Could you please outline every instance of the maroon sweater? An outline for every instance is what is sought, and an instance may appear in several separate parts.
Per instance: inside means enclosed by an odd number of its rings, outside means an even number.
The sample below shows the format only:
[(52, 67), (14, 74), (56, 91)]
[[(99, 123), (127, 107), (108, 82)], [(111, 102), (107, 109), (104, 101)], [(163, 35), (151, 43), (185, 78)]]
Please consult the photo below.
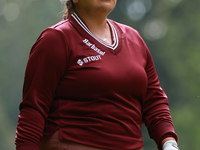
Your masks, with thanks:
[(70, 18), (44, 30), (33, 46), (31, 51), (26, 70), (23, 92), (23, 100), (20, 105), (20, 112), (17, 130), (16, 142), (17, 150), (39, 150), (39, 146), (42, 135), (50, 135), (58, 129), (60, 133), (60, 140), (65, 139), (70, 140), (84, 144), (107, 149), (122, 150), (129, 150), (143, 147), (143, 141), (141, 129), (141, 124), (145, 122), (151, 138), (160, 146), (160, 142), (164, 137), (171, 136), (177, 138), (174, 129), (169, 110), (167, 97), (160, 86), (157, 74), (149, 51), (143, 40), (137, 31), (127, 26), (108, 20), (108, 23), (112, 31), (113, 45), (110, 45), (100, 40), (90, 32), (87, 27), (75, 13)]

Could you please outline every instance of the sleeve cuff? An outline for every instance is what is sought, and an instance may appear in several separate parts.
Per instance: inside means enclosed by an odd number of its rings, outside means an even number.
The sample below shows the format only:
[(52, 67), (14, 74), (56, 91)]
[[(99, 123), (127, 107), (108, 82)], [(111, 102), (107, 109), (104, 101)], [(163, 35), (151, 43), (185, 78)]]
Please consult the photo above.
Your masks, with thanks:
[(164, 122), (166, 123), (161, 123), (157, 125), (154, 129), (150, 131), (150, 137), (155, 141), (157, 145), (159, 150), (162, 150), (162, 146), (161, 144), (162, 140), (168, 137), (172, 137), (175, 138), (176, 141), (178, 141), (178, 137), (174, 130), (174, 126), (170, 123), (168, 123)]

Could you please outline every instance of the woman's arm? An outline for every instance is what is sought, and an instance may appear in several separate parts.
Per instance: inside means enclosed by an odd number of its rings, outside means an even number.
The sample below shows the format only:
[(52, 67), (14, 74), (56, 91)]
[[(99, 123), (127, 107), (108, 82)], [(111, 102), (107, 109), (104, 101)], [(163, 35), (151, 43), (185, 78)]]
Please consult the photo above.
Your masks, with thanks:
[(143, 119), (148, 130), (150, 137), (155, 141), (157, 145), (159, 150), (162, 150), (162, 142), (166, 141), (169, 137), (171, 137), (177, 141), (178, 138), (174, 130), (173, 122), (171, 116), (169, 108), (168, 98), (163, 90), (160, 86), (160, 84), (156, 70), (154, 64), (152, 57), (145, 43), (144, 42), (144, 46), (146, 49), (147, 57), (146, 66), (145, 68), (148, 80), (148, 85), (146, 93), (143, 100)]
[(16, 142), (16, 150), (23, 150), (27, 149), (32, 150), (39, 150), (39, 146), (40, 142), (42, 136), (45, 123), (51, 103), (53, 99), (56, 88), (60, 80), (64, 74), (66, 70), (66, 44), (65, 39), (60, 31), (58, 31), (52, 28), (49, 28), (43, 32), (36, 42), (33, 46), (31, 50), (30, 56), (27, 64), (24, 82), (23, 93), (23, 99), (20, 105), (20, 111), (16, 135), (17, 133), (15, 144)]

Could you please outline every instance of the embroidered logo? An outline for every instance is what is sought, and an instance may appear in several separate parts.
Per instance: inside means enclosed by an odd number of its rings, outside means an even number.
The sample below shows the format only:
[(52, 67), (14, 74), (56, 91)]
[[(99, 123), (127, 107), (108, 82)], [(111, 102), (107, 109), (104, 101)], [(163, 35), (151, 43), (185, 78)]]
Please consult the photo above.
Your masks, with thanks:
[(80, 58), (77, 62), (81, 67), (84, 63)]
[(79, 64), (81, 66), (85, 63), (92, 62), (96, 61), (101, 60), (101, 55), (98, 55), (94, 56), (89, 56), (82, 59), (78, 59), (77, 64)]
[(100, 50), (100, 49), (95, 46), (95, 44), (89, 43), (91, 42), (87, 39), (84, 39), (83, 42), (84, 43), (89, 47), (98, 53), (103, 56), (103, 55), (106, 53)]

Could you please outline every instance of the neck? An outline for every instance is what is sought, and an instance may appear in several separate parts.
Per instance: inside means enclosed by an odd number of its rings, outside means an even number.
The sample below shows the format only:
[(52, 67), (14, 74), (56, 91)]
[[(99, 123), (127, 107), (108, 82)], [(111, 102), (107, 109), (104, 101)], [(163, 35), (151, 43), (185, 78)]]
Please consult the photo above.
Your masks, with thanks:
[(111, 33), (110, 29), (107, 23), (107, 15), (102, 15), (101, 13), (101, 16), (95, 14), (94, 16), (92, 15), (87, 15), (86, 13), (82, 13), (78, 11), (76, 11), (77, 14), (83, 21), (87, 26), (92, 33), (97, 37), (102, 40), (110, 44), (112, 44)]
[(94, 31), (99, 31), (101, 33), (105, 30), (107, 21), (107, 14), (104, 14), (100, 13), (102, 14), (92, 13), (88, 13), (84, 12), (86, 13), (80, 11), (76, 11), (77, 15), (80, 17), (90, 30), (91, 32)]

